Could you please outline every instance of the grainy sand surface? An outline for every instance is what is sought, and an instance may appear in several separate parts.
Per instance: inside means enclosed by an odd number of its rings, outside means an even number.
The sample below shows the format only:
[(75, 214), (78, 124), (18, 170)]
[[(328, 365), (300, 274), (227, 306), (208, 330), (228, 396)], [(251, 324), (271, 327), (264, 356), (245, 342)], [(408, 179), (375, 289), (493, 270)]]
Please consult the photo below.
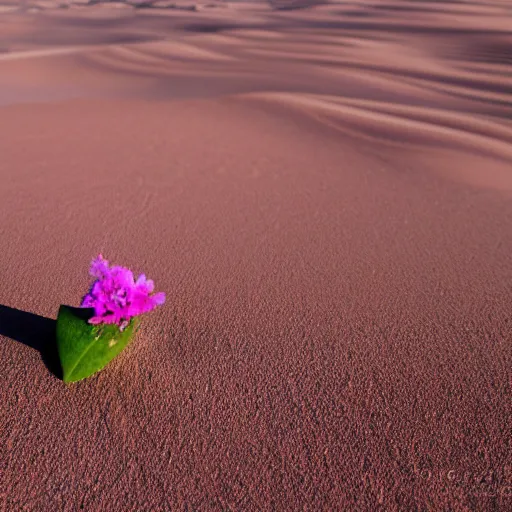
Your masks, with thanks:
[[(0, 503), (1, 511), (329, 511), (504, 511), (512, 509), (512, 6), (508, 0), (468, 1), (357, 0), (303, 8), (305, 3), (156, 2), (99, 4), (31, 0), (0, 2)], [(89, 284), (88, 264), (99, 251), (115, 262), (146, 272), (169, 297), (166, 306), (146, 317), (134, 343), (102, 373), (67, 388), (55, 374), (54, 321), (60, 304), (78, 305)]]

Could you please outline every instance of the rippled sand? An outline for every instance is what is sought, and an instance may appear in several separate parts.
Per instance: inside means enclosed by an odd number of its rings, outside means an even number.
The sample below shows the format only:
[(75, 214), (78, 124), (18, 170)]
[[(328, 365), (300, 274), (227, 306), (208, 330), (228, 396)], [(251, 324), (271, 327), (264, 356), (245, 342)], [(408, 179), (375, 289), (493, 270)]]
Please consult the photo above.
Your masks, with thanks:
[[(0, 1), (0, 356), (4, 378), (0, 380), (0, 509), (33, 511), (110, 510), (507, 510), (512, 504), (512, 473), (510, 445), (512, 357), (512, 7), (509, 1), (358, 0), (320, 5), (278, 0), (271, 3), (191, 2), (102, 2)], [(59, 303), (77, 305), (88, 286), (88, 261), (100, 251), (112, 260), (146, 272), (169, 297), (166, 307), (145, 319), (136, 342), (101, 374), (68, 388), (51, 373), (55, 366), (49, 346)]]

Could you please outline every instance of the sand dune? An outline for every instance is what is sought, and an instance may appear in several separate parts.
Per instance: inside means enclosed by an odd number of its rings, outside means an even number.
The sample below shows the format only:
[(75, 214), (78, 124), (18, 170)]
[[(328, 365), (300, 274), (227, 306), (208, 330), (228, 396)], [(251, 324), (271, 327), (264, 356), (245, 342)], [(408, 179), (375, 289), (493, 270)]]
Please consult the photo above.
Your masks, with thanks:
[[(0, 384), (0, 510), (81, 510), (509, 510), (512, 498), (512, 476), (510, 443), (512, 360), (512, 10), (509, 1), (354, 0), (350, 2), (96, 2), (0, 1), (0, 278), (0, 353), (4, 376)], [(88, 261), (98, 253), (151, 275), (168, 296), (167, 306), (146, 319), (135, 343), (103, 373), (68, 388), (54, 375), (56, 363), (50, 349), (58, 304), (77, 305), (88, 286)]]

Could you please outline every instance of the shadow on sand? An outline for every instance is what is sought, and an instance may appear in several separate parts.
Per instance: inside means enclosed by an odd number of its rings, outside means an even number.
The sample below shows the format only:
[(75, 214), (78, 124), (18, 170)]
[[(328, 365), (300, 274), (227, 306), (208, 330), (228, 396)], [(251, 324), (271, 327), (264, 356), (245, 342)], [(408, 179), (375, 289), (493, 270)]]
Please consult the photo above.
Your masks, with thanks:
[(58, 355), (56, 341), (56, 321), (39, 315), (0, 305), (0, 335), (5, 336), (37, 350), (41, 353), (42, 360), (50, 372), (60, 379), (62, 376), (62, 372)]

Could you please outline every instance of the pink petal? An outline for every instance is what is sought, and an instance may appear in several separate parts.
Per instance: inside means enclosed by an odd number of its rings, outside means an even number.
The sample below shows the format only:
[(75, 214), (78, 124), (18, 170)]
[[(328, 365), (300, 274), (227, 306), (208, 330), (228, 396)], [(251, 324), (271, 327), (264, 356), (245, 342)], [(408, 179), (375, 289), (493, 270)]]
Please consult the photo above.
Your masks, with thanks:
[(108, 261), (104, 259), (101, 254), (92, 261), (90, 269), (90, 275), (97, 278), (101, 278), (108, 274), (109, 270)]
[(151, 298), (156, 305), (160, 305), (164, 304), (165, 300), (166, 300), (166, 296), (164, 292), (161, 292), (154, 294)]
[(148, 294), (152, 292), (154, 289), (154, 282), (151, 280), (147, 280), (145, 275), (141, 274), (137, 280), (135, 284), (135, 285), (139, 290), (143, 291)]

